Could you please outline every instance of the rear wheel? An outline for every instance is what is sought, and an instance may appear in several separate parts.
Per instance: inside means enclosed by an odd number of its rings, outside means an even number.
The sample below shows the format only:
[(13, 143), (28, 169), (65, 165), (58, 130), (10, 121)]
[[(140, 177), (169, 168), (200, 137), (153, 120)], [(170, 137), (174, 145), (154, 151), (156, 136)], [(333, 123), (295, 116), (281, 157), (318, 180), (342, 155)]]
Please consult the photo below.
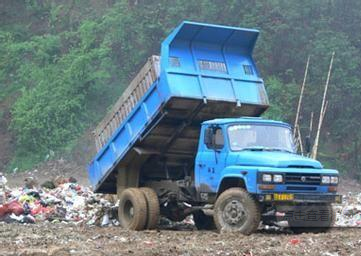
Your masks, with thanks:
[(147, 229), (154, 229), (157, 227), (159, 219), (160, 213), (160, 207), (158, 197), (156, 193), (153, 189), (146, 187), (139, 188), (143, 193), (146, 199), (147, 203), (147, 219), (145, 227)]
[(120, 195), (119, 200), (118, 217), (121, 227), (132, 230), (143, 230), (145, 226), (147, 219), (147, 203), (144, 195), (142, 191), (136, 188), (128, 188), (123, 191)]
[(298, 206), (294, 211), (301, 212), (304, 217), (302, 220), (295, 220), (295, 218), (290, 218), (288, 221), (290, 229), (295, 233), (299, 234), (300, 233), (319, 233), (326, 232), (333, 226), (336, 219), (336, 213), (331, 204), (326, 204), (322, 205), (316, 205)]
[(261, 216), (257, 202), (253, 199), (249, 193), (243, 189), (239, 188), (230, 188), (222, 193), (218, 198), (215, 204), (214, 209), (214, 221), (216, 226), (219, 231), (239, 232), (243, 234), (248, 235), (256, 231), (259, 225)]
[(193, 218), (195, 225), (196, 226), (198, 230), (212, 230), (216, 229), (216, 228), (213, 217), (211, 216), (206, 215), (203, 211), (198, 211), (193, 213)]

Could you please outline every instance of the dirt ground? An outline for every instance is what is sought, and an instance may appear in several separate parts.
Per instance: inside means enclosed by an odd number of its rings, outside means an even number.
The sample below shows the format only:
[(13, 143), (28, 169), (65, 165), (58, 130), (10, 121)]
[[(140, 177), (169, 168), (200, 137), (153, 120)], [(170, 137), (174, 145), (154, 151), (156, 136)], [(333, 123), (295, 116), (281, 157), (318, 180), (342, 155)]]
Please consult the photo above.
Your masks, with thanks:
[[(237, 234), (224, 233), (220, 234), (212, 231), (199, 231), (190, 225), (172, 228), (164, 227), (154, 231), (129, 231), (116, 227), (96, 227), (62, 223), (12, 224), (0, 223), (0, 256), (17, 255), (37, 256), (46, 255), (131, 255), (181, 255), (185, 256), (198, 255), (242, 255), (246, 256), (267, 255), (322, 255), (326, 256), (347, 255), (361, 255), (361, 228), (335, 228), (327, 233), (315, 234), (305, 234), (296, 235), (287, 229), (280, 231), (260, 230), (256, 233), (249, 236)], [(50, 162), (34, 171), (7, 176), (11, 186), (21, 186), (25, 177), (34, 176), (41, 182), (57, 175), (67, 176), (71, 175), (76, 177), (82, 185), (88, 185), (85, 169), (67, 163), (54, 161)], [(343, 179), (339, 190), (344, 194), (361, 192), (360, 184), (352, 180)]]
[(247, 256), (258, 255), (324, 255), (328, 256), (343, 255), (361, 255), (361, 229), (335, 229), (323, 234), (306, 234), (296, 235), (285, 232), (274, 231), (270, 232), (263, 231), (247, 236), (227, 233), (219, 234), (215, 232), (207, 231), (208, 232), (194, 230), (182, 231), (165, 230), (136, 232), (124, 230), (118, 227), (90, 227), (61, 224), (43, 224), (32, 225), (10, 224), (0, 224), (0, 255), (85, 255), (89, 256), (96, 255), (182, 255), (186, 256), (195, 255), (243, 255)]

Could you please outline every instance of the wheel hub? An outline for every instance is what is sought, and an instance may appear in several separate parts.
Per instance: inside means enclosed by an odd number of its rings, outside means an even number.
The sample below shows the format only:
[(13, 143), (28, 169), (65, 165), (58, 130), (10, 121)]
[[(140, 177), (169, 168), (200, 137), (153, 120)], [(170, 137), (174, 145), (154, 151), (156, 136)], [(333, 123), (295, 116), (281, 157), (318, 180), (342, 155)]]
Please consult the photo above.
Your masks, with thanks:
[(225, 222), (230, 225), (240, 225), (244, 223), (247, 218), (247, 213), (244, 208), (242, 203), (240, 201), (236, 200), (232, 200), (226, 204), (223, 213), (223, 217)]
[(127, 201), (124, 206), (124, 208), (123, 213), (127, 220), (130, 221), (134, 216), (134, 207), (132, 203), (130, 202), (132, 201)]

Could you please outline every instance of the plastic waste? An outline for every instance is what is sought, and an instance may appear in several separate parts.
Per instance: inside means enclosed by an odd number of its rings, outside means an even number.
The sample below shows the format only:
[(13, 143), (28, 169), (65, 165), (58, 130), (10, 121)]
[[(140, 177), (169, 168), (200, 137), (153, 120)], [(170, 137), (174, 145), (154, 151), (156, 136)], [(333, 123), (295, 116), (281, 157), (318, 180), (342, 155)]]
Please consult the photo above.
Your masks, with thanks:
[(39, 188), (35, 184), (34, 179), (26, 178), (24, 187), (9, 189), (8, 193), (8, 197), (4, 200), (4, 204), (0, 204), (0, 221), (8, 223), (16, 222), (21, 223), (32, 223), (44, 221), (48, 221), (52, 223), (59, 222), (64, 222), (85, 223), (89, 225), (97, 225), (102, 226), (115, 225), (119, 225), (114, 214), (110, 214), (114, 203), (107, 200), (105, 195), (94, 194), (89, 187), (79, 185), (73, 177), (68, 178), (57, 177), (56, 182), (48, 181), (55, 186), (43, 186)]
[(334, 208), (336, 212), (336, 221), (335, 226), (344, 227), (361, 227), (361, 193), (355, 193), (349, 192), (348, 194), (343, 197), (343, 202), (339, 205), (335, 205)]
[(101, 226), (105, 226), (109, 225), (110, 221), (109, 216), (109, 214), (105, 214), (103, 217), (101, 224)]
[(300, 243), (301, 242), (300, 239), (294, 238), (290, 240), (290, 242), (292, 245), (296, 245)]
[(24, 210), (22, 206), (19, 202), (15, 201), (10, 202), (7, 206), (8, 208), (8, 212), (14, 214), (18, 216), (23, 214), (24, 212)]

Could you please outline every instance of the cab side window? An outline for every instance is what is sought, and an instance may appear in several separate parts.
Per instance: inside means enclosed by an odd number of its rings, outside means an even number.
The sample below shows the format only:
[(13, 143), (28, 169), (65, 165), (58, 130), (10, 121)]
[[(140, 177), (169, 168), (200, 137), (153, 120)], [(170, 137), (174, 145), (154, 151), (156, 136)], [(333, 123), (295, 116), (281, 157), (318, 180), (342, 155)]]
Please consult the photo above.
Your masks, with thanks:
[(206, 129), (205, 136), (205, 143), (208, 149), (222, 149), (224, 146), (224, 137), (222, 129), (218, 127), (210, 127)]
[(223, 148), (224, 144), (224, 139), (223, 132), (221, 128), (217, 128), (214, 137), (214, 141), (215, 141), (214, 145), (216, 149), (220, 149)]

